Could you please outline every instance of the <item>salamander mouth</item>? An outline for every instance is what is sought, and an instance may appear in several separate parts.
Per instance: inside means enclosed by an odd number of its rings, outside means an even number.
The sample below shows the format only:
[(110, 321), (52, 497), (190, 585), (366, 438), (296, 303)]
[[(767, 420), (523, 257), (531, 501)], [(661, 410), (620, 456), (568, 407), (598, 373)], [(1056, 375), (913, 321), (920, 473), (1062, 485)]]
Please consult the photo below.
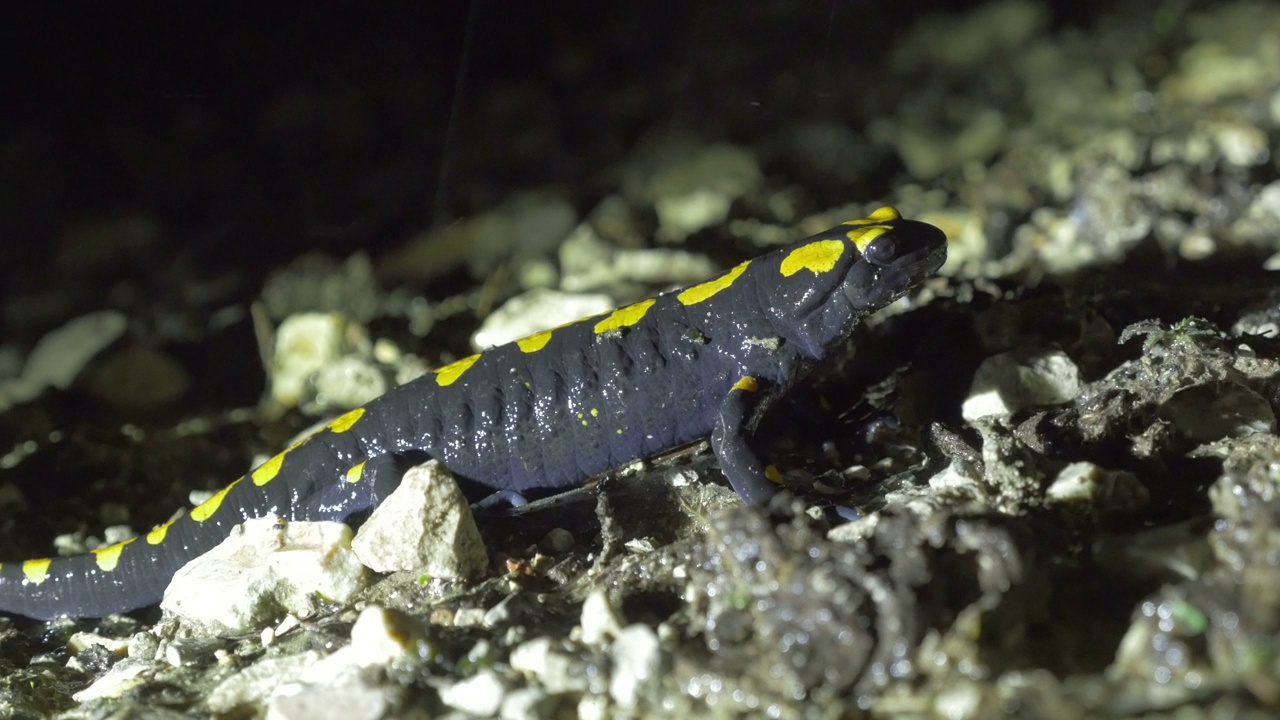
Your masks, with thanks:
[(899, 258), (889, 266), (882, 268), (880, 275), (881, 284), (887, 288), (898, 288), (899, 292), (894, 295), (895, 299), (924, 280), (936, 273), (945, 261), (947, 256), (947, 249), (945, 243), (927, 247), (905, 256)]
[(866, 275), (860, 281), (845, 283), (844, 293), (854, 308), (859, 311), (874, 311), (891, 303), (937, 271), (945, 261), (947, 256), (946, 238), (942, 231), (930, 225), (902, 220), (904, 226), (894, 236), (895, 250), (891, 257), (873, 265), (868, 262)]

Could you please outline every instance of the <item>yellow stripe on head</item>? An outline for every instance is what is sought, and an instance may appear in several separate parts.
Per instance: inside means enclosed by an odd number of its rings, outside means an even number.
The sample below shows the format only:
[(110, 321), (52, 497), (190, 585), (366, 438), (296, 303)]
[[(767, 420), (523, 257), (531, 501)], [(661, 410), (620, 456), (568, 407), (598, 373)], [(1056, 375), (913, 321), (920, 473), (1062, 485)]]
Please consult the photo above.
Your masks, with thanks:
[(865, 253), (866, 249), (874, 240), (890, 230), (890, 227), (882, 225), (873, 225), (850, 229), (847, 233), (848, 240), (852, 242), (859, 251)]
[(861, 252), (865, 252), (866, 248), (878, 237), (892, 229), (891, 222), (902, 219), (901, 215), (896, 208), (885, 206), (874, 211), (864, 218), (843, 222), (842, 226), (849, 226), (845, 236)]
[(860, 220), (852, 221), (852, 223), (877, 223), (903, 219), (901, 215), (896, 208), (889, 206), (883, 206), (874, 211), (866, 217)]

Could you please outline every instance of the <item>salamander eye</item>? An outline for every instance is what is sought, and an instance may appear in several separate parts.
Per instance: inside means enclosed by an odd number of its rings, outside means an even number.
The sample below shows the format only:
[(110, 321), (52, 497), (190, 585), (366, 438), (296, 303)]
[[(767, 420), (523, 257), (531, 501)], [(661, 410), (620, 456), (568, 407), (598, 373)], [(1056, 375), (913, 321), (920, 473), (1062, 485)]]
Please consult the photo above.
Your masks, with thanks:
[(863, 255), (870, 264), (877, 266), (887, 266), (895, 260), (897, 255), (897, 247), (892, 233), (885, 233), (874, 239), (865, 249)]

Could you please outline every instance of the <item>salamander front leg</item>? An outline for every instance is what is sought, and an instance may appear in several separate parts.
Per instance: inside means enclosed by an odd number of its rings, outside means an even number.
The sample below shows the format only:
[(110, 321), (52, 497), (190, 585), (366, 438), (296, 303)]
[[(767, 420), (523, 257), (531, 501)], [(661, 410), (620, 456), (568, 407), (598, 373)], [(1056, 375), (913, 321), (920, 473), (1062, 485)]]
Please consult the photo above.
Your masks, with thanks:
[(720, 462), (723, 472), (734, 489), (746, 503), (756, 505), (766, 502), (776, 491), (776, 486), (767, 479), (761, 462), (749, 443), (747, 424), (760, 403), (761, 396), (759, 384), (753, 377), (745, 376), (736, 382), (720, 409), (711, 438), (711, 446)]
[(528, 499), (519, 492), (512, 490), (498, 490), (471, 505), (472, 511), (487, 511), (494, 510), (508, 506), (512, 508), (522, 507), (528, 503)]

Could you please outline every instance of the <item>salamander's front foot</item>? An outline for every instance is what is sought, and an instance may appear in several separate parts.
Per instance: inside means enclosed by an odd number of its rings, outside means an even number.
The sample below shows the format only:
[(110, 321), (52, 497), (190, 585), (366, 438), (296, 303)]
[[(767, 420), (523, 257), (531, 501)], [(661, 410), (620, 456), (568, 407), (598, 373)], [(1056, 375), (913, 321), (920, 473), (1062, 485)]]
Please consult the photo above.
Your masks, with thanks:
[(480, 511), (489, 511), (505, 506), (516, 508), (528, 505), (528, 499), (518, 492), (511, 490), (500, 490), (491, 494), (477, 502), (472, 504), (471, 508), (473, 512)]

